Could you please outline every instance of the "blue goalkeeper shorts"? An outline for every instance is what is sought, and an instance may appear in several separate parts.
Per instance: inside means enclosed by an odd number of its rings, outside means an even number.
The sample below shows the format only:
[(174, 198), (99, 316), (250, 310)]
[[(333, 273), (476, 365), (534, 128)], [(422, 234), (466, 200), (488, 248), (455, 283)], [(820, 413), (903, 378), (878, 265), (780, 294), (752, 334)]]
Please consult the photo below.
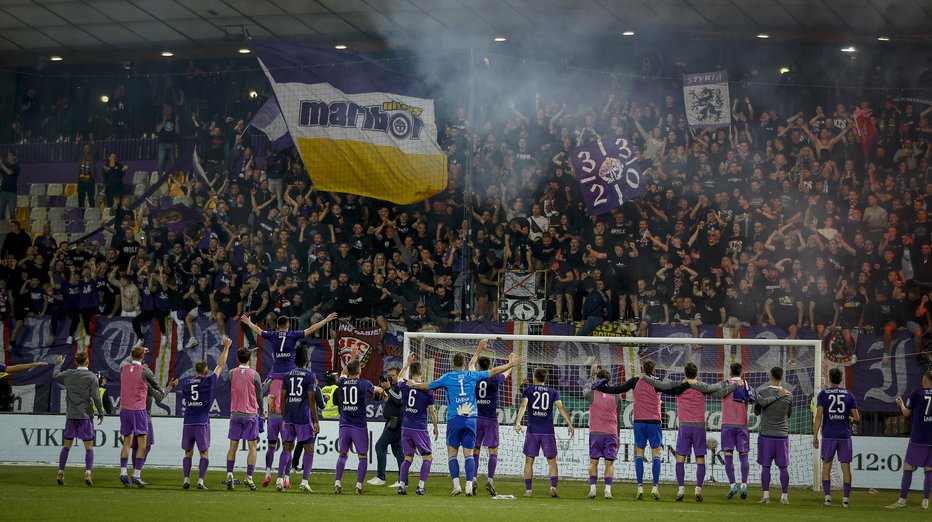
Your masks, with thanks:
[(456, 448), (461, 446), (466, 449), (474, 449), (476, 444), (477, 422), (477, 417), (456, 416), (448, 419), (446, 437), (447, 445), (451, 447)]
[(634, 442), (636, 448), (644, 449), (648, 445), (652, 448), (662, 447), (663, 442), (661, 425), (652, 423), (634, 422)]

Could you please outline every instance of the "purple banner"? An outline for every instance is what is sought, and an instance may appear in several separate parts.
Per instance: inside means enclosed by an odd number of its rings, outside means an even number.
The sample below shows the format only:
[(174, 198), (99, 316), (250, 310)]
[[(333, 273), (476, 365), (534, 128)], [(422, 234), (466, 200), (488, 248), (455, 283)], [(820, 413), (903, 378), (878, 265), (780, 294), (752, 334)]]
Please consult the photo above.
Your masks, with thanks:
[(579, 183), (589, 215), (600, 215), (611, 211), (624, 203), (645, 193), (647, 185), (642, 182), (638, 167), (637, 159), (628, 141), (622, 137), (610, 142), (594, 141), (572, 149), (569, 152), (575, 177)]
[(900, 412), (894, 400), (898, 396), (907, 397), (913, 390), (921, 386), (922, 374), (930, 368), (918, 358), (912, 336), (905, 332), (895, 332), (892, 337), (890, 357), (885, 360), (883, 354), (883, 341), (881, 337), (873, 335), (859, 335), (855, 343), (856, 362), (849, 368), (849, 383), (857, 398), (859, 407), (863, 411), (890, 412)]

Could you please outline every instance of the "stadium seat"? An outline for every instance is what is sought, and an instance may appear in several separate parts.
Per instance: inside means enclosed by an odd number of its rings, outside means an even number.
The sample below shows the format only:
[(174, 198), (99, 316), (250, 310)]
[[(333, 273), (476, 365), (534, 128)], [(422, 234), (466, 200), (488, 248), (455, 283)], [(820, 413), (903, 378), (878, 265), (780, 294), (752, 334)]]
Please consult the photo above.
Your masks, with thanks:
[(160, 176), (158, 172), (152, 172), (149, 177), (149, 185), (150, 187), (157, 183), (160, 178)]
[(145, 171), (138, 171), (134, 173), (132, 180), (132, 184), (135, 186), (144, 185), (148, 186), (149, 180), (149, 173)]
[(77, 194), (77, 184), (66, 184), (64, 187), (64, 191), (63, 195), (68, 196), (76, 196)]
[(34, 236), (42, 231), (46, 222), (45, 220), (33, 220), (29, 222), (29, 228), (30, 234)]
[(5, 234), (9, 232), (10, 230), (10, 221), (8, 220), (0, 220), (0, 234)]
[(66, 223), (63, 221), (51, 222), (51, 227), (53, 234), (58, 233), (66, 233)]
[(29, 196), (42, 196), (46, 195), (46, 185), (41, 183), (32, 183), (29, 188)]
[(83, 217), (85, 221), (100, 221), (102, 214), (100, 208), (89, 208), (85, 209)]
[(71, 195), (67, 196), (65, 206), (69, 208), (77, 207), (78, 205), (78, 199), (76, 193), (75, 195)]
[(69, 241), (69, 237), (67, 234), (63, 233), (53, 233), (52, 238), (60, 245), (62, 242)]
[(99, 221), (88, 220), (84, 220), (84, 229), (85, 233), (90, 233), (97, 229), (102, 225)]
[(29, 196), (27, 195), (18, 195), (16, 205), (20, 208), (24, 207), (28, 207), (29, 203)]
[(30, 209), (28, 205), (24, 206), (16, 209), (16, 219), (21, 222), (25, 222), (29, 221)]
[[(48, 209), (47, 214), (47, 219), (50, 221), (65, 221), (65, 213), (66, 209), (61, 207), (56, 208), (52, 208)], [(35, 217), (32, 219), (36, 219)]]
[(139, 184), (141, 185), (136, 185), (134, 188), (134, 196), (138, 198), (142, 196), (146, 191), (148, 187), (145, 185)]
[(43, 221), (47, 219), (52, 219), (48, 215), (47, 209), (43, 207), (38, 207), (40, 208), (35, 208), (31, 209), (30, 214), (30, 219), (34, 221)]
[(53, 183), (48, 185), (46, 194), (49, 196), (59, 196), (63, 195), (64, 188), (62, 184), (57, 183)]
[(84, 209), (80, 208), (70, 208), (65, 210), (65, 219), (69, 221), (79, 221), (84, 219)]
[(41, 195), (29, 195), (29, 208), (47, 207), (47, 196)]

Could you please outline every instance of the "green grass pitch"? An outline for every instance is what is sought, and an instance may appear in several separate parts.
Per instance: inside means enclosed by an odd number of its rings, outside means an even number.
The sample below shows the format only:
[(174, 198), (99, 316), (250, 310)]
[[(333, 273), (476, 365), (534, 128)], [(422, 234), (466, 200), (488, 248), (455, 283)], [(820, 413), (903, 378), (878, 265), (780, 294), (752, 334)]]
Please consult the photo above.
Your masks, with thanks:
[[(893, 511), (883, 507), (896, 501), (897, 493), (888, 490), (874, 495), (862, 490), (854, 490), (850, 509), (840, 507), (840, 492), (834, 492), (835, 506), (823, 508), (821, 493), (797, 489), (790, 490), (790, 506), (779, 505), (779, 485), (770, 505), (757, 505), (760, 488), (750, 488), (748, 501), (725, 501), (726, 488), (715, 486), (703, 487), (705, 502), (699, 505), (689, 495), (685, 502), (674, 502), (675, 485), (661, 484), (662, 501), (634, 501), (635, 487), (629, 483), (615, 483), (613, 501), (603, 500), (601, 482), (597, 500), (587, 500), (588, 483), (565, 480), (559, 484), (560, 499), (549, 499), (547, 478), (535, 479), (535, 498), (524, 499), (522, 480), (495, 480), (499, 493), (517, 495), (517, 501), (493, 500), (484, 491), (481, 478), (479, 497), (448, 497), (452, 485), (448, 478), (433, 475), (427, 483), (428, 496), (399, 496), (392, 488), (365, 486), (363, 497), (351, 494), (356, 471), (348, 469), (345, 479), (350, 494), (332, 494), (333, 472), (315, 472), (310, 479), (314, 492), (306, 495), (297, 489), (300, 477), (291, 484), (294, 489), (279, 493), (272, 488), (261, 488), (253, 493), (243, 486), (228, 492), (220, 483), (226, 474), (212, 470), (207, 475), (209, 491), (181, 490), (181, 470), (145, 469), (143, 476), (150, 486), (143, 490), (124, 488), (119, 482), (116, 468), (96, 468), (93, 488), (85, 486), (81, 467), (68, 467), (65, 487), (56, 485), (54, 467), (0, 466), (0, 520), (137, 520), (152, 521), (221, 520), (232, 521), (257, 520), (427, 520), (487, 522), (493, 520), (542, 522), (633, 519), (638, 520), (721, 520), (737, 519), (762, 521), (846, 519), (855, 520), (932, 520), (932, 512), (919, 509), (921, 493), (911, 492), (908, 509)], [(687, 484), (687, 493), (692, 494), (693, 487)], [(258, 483), (265, 474), (257, 473)]]

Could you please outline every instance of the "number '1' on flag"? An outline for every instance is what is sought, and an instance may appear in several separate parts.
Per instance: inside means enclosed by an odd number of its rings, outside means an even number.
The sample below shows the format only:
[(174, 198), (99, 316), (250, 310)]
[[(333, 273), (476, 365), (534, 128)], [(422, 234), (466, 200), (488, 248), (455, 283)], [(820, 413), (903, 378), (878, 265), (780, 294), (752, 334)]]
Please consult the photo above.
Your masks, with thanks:
[(604, 142), (600, 140), (590, 142), (570, 150), (569, 153), (575, 176), (579, 184), (589, 215), (602, 215), (645, 193), (647, 188), (642, 181), (637, 159), (627, 139), (617, 138), (612, 141)]
[(438, 144), (434, 105), (424, 84), (385, 66), (348, 53), (279, 42), (254, 41), (253, 48), (271, 84), (288, 132), (295, 143), (314, 185), (318, 190), (357, 194), (401, 204), (415, 203), (440, 192), (447, 184), (447, 158)]

